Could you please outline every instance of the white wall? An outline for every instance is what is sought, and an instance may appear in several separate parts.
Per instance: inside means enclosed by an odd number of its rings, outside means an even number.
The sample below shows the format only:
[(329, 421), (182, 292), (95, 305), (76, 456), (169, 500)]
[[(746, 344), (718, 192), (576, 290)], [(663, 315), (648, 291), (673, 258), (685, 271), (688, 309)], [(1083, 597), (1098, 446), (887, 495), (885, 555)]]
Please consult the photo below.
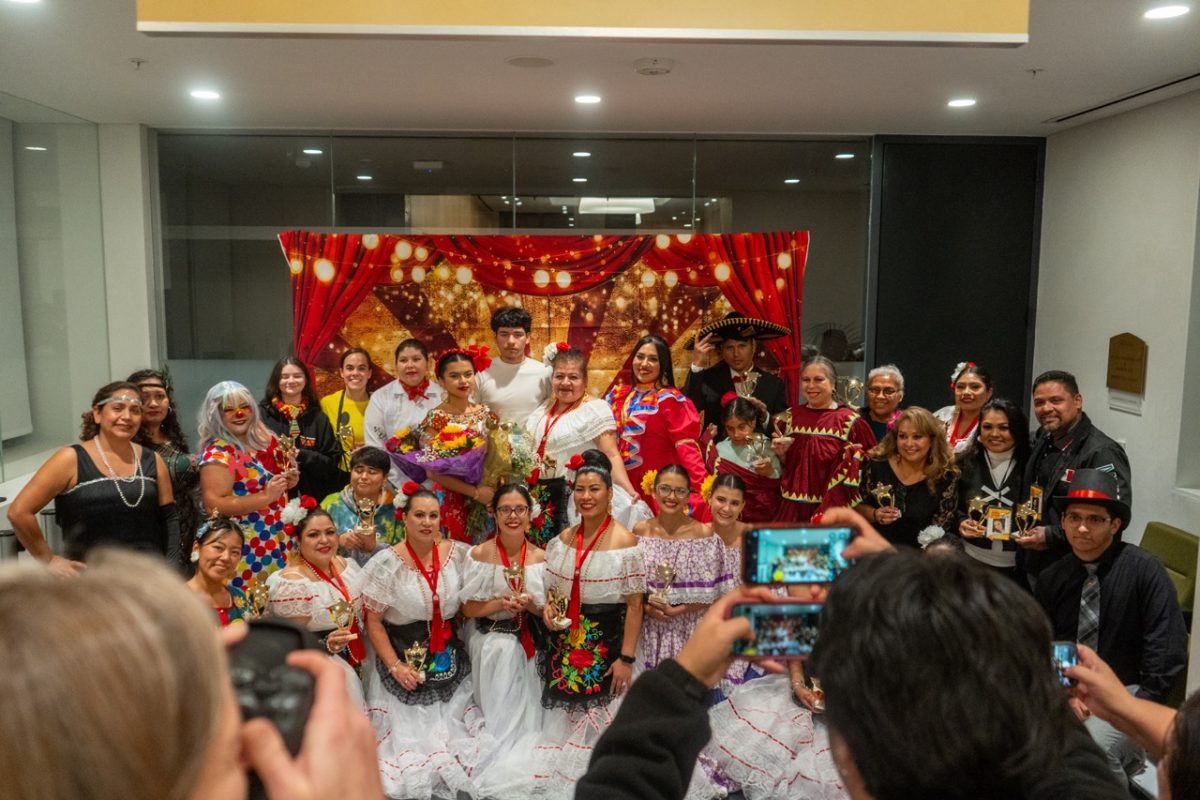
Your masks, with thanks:
[[(5, 289), (0, 294), (0, 375), (3, 379), (0, 383), (0, 441), (33, 432), (29, 399), (18, 262), (14, 157), (14, 126), (11, 120), (0, 118), (0, 285)], [(0, 477), (3, 473), (2, 455), (0, 456)], [(30, 156), (37, 155), (32, 152), (24, 153)]]
[[(1034, 374), (1053, 368), (1067, 369), (1078, 377), (1086, 411), (1103, 431), (1126, 444), (1132, 467), (1134, 496), (1132, 539), (1136, 541), (1147, 522), (1157, 519), (1200, 534), (1200, 493), (1181, 488), (1177, 473), (1182, 429), (1200, 426), (1193, 403), (1185, 419), (1184, 390), (1191, 327), (1200, 332), (1200, 306), (1192, 302), (1196, 287), (1198, 205), (1200, 201), (1200, 92), (1193, 93), (1052, 136), (1047, 144)], [(1129, 330), (1148, 343), (1148, 369), (1142, 417), (1109, 410), (1106, 385), (1107, 345), (1110, 337)], [(1189, 689), (1200, 685), (1200, 639), (1193, 642)], [(1200, 359), (1200, 337), (1192, 337), (1193, 361)]]

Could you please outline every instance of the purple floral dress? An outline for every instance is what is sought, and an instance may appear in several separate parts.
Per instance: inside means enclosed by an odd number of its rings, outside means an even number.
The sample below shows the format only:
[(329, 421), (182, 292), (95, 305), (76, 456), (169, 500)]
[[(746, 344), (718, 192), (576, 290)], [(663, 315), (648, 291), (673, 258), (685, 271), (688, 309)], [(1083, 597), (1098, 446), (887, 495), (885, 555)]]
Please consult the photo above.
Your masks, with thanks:
[[(640, 540), (645, 560), (647, 592), (652, 593), (665, 588), (669, 605), (697, 603), (710, 604), (732, 589), (737, 585), (737, 577), (731, 568), (724, 543), (718, 536), (712, 535), (704, 538), (676, 539), (643, 536)], [(637, 651), (637, 671), (653, 668), (664, 659), (676, 656), (690, 636), (704, 610), (692, 610), (661, 621), (645, 616)], [(669, 564), (676, 575), (669, 585), (656, 574), (656, 567)]]

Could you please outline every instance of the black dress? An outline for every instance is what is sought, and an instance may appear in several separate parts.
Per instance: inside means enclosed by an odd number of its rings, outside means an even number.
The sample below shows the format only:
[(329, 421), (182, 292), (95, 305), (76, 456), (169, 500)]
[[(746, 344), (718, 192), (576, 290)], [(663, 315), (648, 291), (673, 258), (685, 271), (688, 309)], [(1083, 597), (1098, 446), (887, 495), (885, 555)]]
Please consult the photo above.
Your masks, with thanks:
[(160, 511), (155, 452), (147, 447), (141, 447), (139, 470), (131, 481), (115, 479), (102, 473), (83, 446), (77, 444), (72, 446), (76, 456), (77, 481), (74, 487), (55, 498), (56, 519), (63, 531), (65, 557), (81, 561), (91, 549), (99, 545), (114, 545), (165, 556), (177, 556), (179, 544), (177, 525), (174, 542), (169, 541), (167, 526)]
[(880, 484), (891, 485), (895, 504), (903, 515), (891, 525), (876, 524), (876, 529), (890, 542), (899, 546), (919, 547), (918, 534), (929, 525), (940, 526), (949, 536), (957, 535), (953, 530), (958, 503), (958, 474), (951, 472), (938, 479), (932, 492), (923, 478), (910, 485), (903, 484), (896, 475), (887, 459), (872, 459), (865, 464), (860, 484), (864, 505), (879, 508), (881, 503), (871, 490)]
[[(987, 507), (1014, 511), (1016, 498), (1020, 495), (1024, 464), (1016, 462), (1015, 453), (1003, 479), (998, 481), (993, 476), (986, 449), (976, 443), (958, 458), (957, 463), (960, 469), (959, 490), (959, 503), (952, 529), (957, 532), (962, 521), (968, 517), (969, 503), (972, 498), (979, 498), (985, 501)], [(990, 568), (1015, 577), (1015, 552), (1019, 548), (1013, 539), (999, 540), (1004, 552), (1013, 553), (1014, 566), (1000, 566), (990, 563), (978, 554), (993, 550), (993, 540), (986, 537), (981, 538), (963, 537), (969, 555), (984, 563)], [(1016, 532), (1015, 521), (1010, 514), (1009, 521), (1010, 534)]]

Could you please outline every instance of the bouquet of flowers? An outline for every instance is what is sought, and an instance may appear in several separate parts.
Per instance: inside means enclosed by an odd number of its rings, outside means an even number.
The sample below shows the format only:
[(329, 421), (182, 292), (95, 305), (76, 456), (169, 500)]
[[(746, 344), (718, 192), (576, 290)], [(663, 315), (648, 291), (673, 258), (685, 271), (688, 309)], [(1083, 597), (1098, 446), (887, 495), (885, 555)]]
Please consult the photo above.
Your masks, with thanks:
[(396, 431), (385, 443), (385, 449), (390, 453), (396, 454), (409, 452), (420, 448), (419, 435), (408, 426)]
[(476, 484), (482, 479), (484, 461), (487, 451), (487, 438), (485, 433), (458, 422), (446, 421), (442, 427), (429, 435), (421, 448), (398, 452), (390, 451), (393, 462), (412, 480), (418, 483), (425, 483), (429, 471), (458, 478), (472, 485)]

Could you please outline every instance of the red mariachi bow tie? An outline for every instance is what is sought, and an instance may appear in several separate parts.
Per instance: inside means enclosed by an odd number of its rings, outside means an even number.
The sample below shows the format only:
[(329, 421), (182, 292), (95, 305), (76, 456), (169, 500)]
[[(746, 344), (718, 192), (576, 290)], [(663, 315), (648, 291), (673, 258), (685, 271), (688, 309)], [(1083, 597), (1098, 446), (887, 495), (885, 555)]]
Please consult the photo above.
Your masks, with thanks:
[(741, 375), (735, 375), (732, 379), (735, 384), (740, 383), (745, 381), (745, 377)]
[(401, 385), (405, 391), (409, 400), (415, 402), (418, 398), (429, 399), (426, 391), (430, 384), (430, 380), (426, 379), (415, 387), (411, 387), (401, 381)]

